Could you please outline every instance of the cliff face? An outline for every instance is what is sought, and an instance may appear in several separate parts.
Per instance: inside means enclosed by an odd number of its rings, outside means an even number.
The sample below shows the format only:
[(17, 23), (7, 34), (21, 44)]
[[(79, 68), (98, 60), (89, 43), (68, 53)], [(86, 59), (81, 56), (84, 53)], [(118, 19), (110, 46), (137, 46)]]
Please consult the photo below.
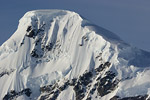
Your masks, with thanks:
[(25, 100), (32, 99), (38, 99), (43, 100), (47, 99), (54, 100), (56, 99), (59, 100), (110, 100), (129, 100), (130, 98), (134, 100), (144, 100), (136, 98), (143, 98), (145, 99), (149, 97), (150, 79), (149, 81), (150, 71), (150, 53), (136, 48), (131, 46), (127, 44), (123, 41), (117, 36), (111, 32), (104, 29), (91, 23), (82, 17), (78, 14), (74, 12), (62, 10), (38, 10), (27, 12), (21, 19), (18, 28), (14, 34), (0, 47), (0, 99), (5, 99), (5, 100), (18, 98), (16, 100), (25, 99)]

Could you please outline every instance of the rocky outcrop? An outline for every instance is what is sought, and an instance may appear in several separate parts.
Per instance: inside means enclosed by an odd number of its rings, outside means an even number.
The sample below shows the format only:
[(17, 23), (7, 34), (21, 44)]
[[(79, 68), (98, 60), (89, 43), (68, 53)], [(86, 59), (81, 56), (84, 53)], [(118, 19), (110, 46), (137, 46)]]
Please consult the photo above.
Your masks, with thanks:
[[(71, 80), (64, 82), (64, 85), (59, 86), (59, 82), (52, 85), (44, 86), (40, 88), (41, 95), (40, 100), (50, 99), (51, 100), (56, 100), (60, 93), (66, 89), (70, 86), (73, 86), (73, 89), (76, 95), (76, 100), (82, 100), (84, 98), (88, 99), (86, 100), (91, 100), (91, 96), (93, 95), (96, 90), (101, 98), (102, 97), (110, 93), (117, 88), (119, 81), (118, 79), (115, 79), (115, 73), (111, 71), (107, 71), (105, 72), (105, 76), (102, 77), (101, 74), (105, 69), (110, 67), (111, 63), (109, 62), (105, 62), (107, 63), (102, 64), (97, 68), (94, 69), (90, 71), (86, 71), (83, 75), (79, 76), (79, 78), (75, 78)], [(93, 87), (92, 84), (95, 79), (97, 81)]]
[(10, 75), (13, 71), (14, 73), (14, 69), (9, 69), (11, 70), (4, 70), (4, 71), (0, 73), (0, 77), (3, 77), (5, 75)]
[(150, 100), (150, 97), (149, 99), (148, 95), (140, 95), (138, 96), (130, 97), (120, 98), (119, 96), (115, 96), (109, 100)]
[(12, 100), (17, 98), (17, 97), (25, 94), (26, 96), (30, 97), (31, 93), (32, 93), (30, 89), (28, 88), (26, 89), (25, 89), (19, 92), (17, 92), (14, 90), (12, 90), (5, 95), (3, 99), (4, 100)]

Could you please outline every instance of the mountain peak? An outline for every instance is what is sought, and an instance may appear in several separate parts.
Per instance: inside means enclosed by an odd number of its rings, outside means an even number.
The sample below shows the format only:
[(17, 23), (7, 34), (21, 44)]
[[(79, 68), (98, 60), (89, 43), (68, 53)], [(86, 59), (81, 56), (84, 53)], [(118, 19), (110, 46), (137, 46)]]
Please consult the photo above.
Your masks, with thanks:
[(63, 10), (32, 10), (34, 11), (30, 11), (26, 13), (25, 14), (21, 19), (21, 22), (23, 20), (24, 22), (24, 19), (29, 19), (27, 18), (34, 20), (36, 19), (43, 20), (47, 21), (57, 17), (69, 16), (78, 15), (77, 13), (71, 11)]
[(54, 16), (55, 15), (56, 16), (70, 14), (78, 14), (72, 11), (66, 10), (52, 9), (46, 9), (48, 10), (45, 9), (43, 10), (35, 10), (29, 11), (23, 16), (31, 16), (35, 15), (44, 16), (48, 16), (53, 15)]
[[(50, 98), (57, 99), (65, 98), (65, 100), (73, 98), (77, 100), (92, 98), (97, 100), (101, 99), (103, 100), (120, 97), (120, 98), (129, 97), (133, 97), (139, 95), (143, 95), (143, 98), (148, 97), (149, 90), (146, 88), (150, 88), (148, 78), (149, 80), (150, 66), (150, 53), (141, 50), (131, 46), (127, 44), (123, 41), (117, 36), (113, 33), (92, 23), (87, 20), (83, 18), (78, 14), (74, 12), (63, 10), (36, 10), (27, 12), (20, 20), (18, 28), (14, 34), (0, 47), (0, 99), (13, 98), (19, 98), (23, 97), (25, 98), (46, 99)], [(143, 90), (137, 92), (135, 91), (129, 91), (135, 89), (137, 90), (143, 87)], [(71, 95), (67, 98), (63, 97), (69, 93)], [(124, 87), (127, 83), (128, 87)], [(135, 84), (131, 85), (133, 81)]]

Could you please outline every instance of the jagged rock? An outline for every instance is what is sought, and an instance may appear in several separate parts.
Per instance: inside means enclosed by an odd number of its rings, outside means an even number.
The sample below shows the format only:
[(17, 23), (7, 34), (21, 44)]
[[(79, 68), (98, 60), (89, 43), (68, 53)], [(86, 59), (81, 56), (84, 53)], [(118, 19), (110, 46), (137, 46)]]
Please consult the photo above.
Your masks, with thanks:
[(79, 82), (82, 82), (80, 83), (86, 86), (91, 82), (92, 74), (93, 76), (92, 72), (88, 72), (86, 73), (85, 73), (81, 76), (79, 78)]
[(22, 89), (21, 93), (26, 95), (26, 96), (30, 97), (31, 93), (32, 93), (30, 89), (28, 88), (23, 90)]
[(115, 73), (114, 73), (111, 71), (107, 71), (105, 75), (107, 75), (105, 77), (101, 78), (99, 82), (98, 81), (98, 86), (97, 90), (99, 94), (101, 97), (109, 93), (115, 89), (116, 89), (117, 85), (119, 82), (116, 78), (114, 82), (113, 80), (115, 77)]
[(85, 100), (93, 100), (91, 99), (93, 98), (89, 97)]
[(17, 92), (14, 90), (12, 90), (5, 95), (3, 99), (4, 100), (11, 100), (18, 97), (19, 96), (20, 96), (24, 94), (29, 97), (30, 97), (31, 93), (32, 93), (30, 89), (28, 88), (26, 89), (25, 89), (19, 92)]
[(87, 100), (91, 100), (90, 94), (91, 95), (93, 95), (96, 90), (97, 90), (100, 96), (103, 96), (109, 93), (116, 88), (116, 87), (118, 83), (115, 79), (115, 81), (112, 80), (114, 79), (116, 75), (112, 71), (108, 71), (106, 72), (104, 77), (99, 76), (96, 80), (97, 82), (97, 84), (96, 82), (91, 90), (87, 90), (90, 89), (91, 85), (90, 84), (92, 83), (92, 79), (98, 75), (94, 76), (96, 75), (92, 74), (96, 71), (97, 72), (102, 72), (103, 70), (111, 65), (109, 62), (105, 62), (107, 63), (102, 64), (97, 68), (92, 70), (92, 71), (87, 72), (87, 71), (77, 79), (75, 78), (70, 81), (69, 80), (65, 82), (64, 83), (62, 86), (60, 86), (56, 83), (53, 85), (45, 86), (40, 88), (41, 93), (46, 92), (46, 93), (50, 93), (49, 95), (41, 96), (41, 99), (39, 100), (42, 100), (42, 98), (46, 98), (50, 97), (51, 94), (53, 96), (49, 99), (51, 100), (55, 100), (61, 92), (65, 90), (66, 88), (70, 86), (74, 86), (74, 88), (73, 88), (75, 92), (76, 96), (76, 100), (81, 100), (85, 97), (86, 93), (86, 91), (89, 91), (90, 95), (87, 98)]
[(48, 51), (51, 51), (54, 45), (52, 44), (54, 43), (51, 43), (45, 47)]
[(103, 65), (109, 67), (110, 67), (111, 63), (109, 62), (107, 62)]
[(52, 91), (52, 85), (50, 85), (46, 86), (40, 87), (40, 91), (41, 93), (46, 92)]
[(115, 96), (110, 99), (111, 100), (119, 100), (121, 98), (119, 96)]
[(52, 98), (49, 99), (52, 100), (56, 100), (58, 96), (60, 93), (59, 89), (58, 91), (57, 89), (53, 94)]
[(96, 72), (100, 72), (105, 68), (102, 63), (98, 68), (95, 69)]
[(141, 95), (137, 95), (139, 96), (130, 97), (120, 98), (119, 96), (115, 96), (110, 99), (111, 100), (150, 100), (150, 98), (148, 98), (148, 95), (142, 95), (144, 96)]
[(79, 46), (83, 46), (83, 44), (79, 44)]
[(93, 75), (92, 72), (91, 73), (90, 71), (85, 73), (81, 76), (80, 76), (78, 81), (74, 87), (74, 90), (76, 94), (76, 100), (82, 100), (84, 98), (86, 89), (87, 89), (86, 86), (90, 83), (92, 82), (91, 79)]
[(73, 89), (74, 89), (74, 90), (76, 94), (76, 100), (82, 100), (84, 97), (84, 89), (82, 85), (78, 82)]
[(26, 29), (27, 32), (31, 31), (32, 27), (33, 26), (28, 26), (27, 31)]
[(74, 79), (72, 79), (69, 83), (70, 86), (74, 86), (76, 84), (77, 80), (75, 77)]
[(1, 76), (12, 74), (10, 73), (14, 72), (14, 69), (9, 69), (11, 70), (4, 70), (4, 71), (0, 73), (0, 77), (3, 77)]
[[(53, 84), (55, 85), (51, 85), (45, 86), (40, 88), (41, 93), (45, 93), (43, 92), (50, 93), (43, 96), (42, 95), (40, 100), (43, 100), (50, 97), (51, 96), (50, 100), (56, 100), (56, 99), (60, 93), (66, 89), (66, 88), (70, 86), (74, 86), (73, 90), (75, 91), (76, 96), (76, 100), (82, 100), (85, 96), (88, 90), (89, 92), (89, 96), (85, 99), (90, 100), (91, 100), (91, 95), (93, 95), (96, 90), (97, 90), (100, 96), (103, 96), (109, 93), (115, 89), (116, 89), (117, 85), (119, 81), (118, 82), (116, 78), (114, 81), (114, 79), (116, 75), (111, 71), (109, 71), (105, 72), (105, 76), (103, 77), (101, 77), (101, 75), (97, 74), (95, 76), (94, 72), (101, 72), (112, 64), (108, 63), (110, 62), (105, 62), (107, 63), (101, 64), (98, 68), (91, 70), (93, 71), (84, 71), (86, 72), (82, 75), (78, 77), (80, 78), (75, 78), (70, 81), (69, 80), (63, 83), (65, 84), (61, 85), (60, 87), (58, 83)], [(97, 77), (96, 79), (97, 83), (96, 82), (90, 91), (89, 89), (91, 88), (92, 80), (95, 77)], [(97, 75), (98, 75), (99, 75), (98, 78)]]
[(35, 30), (31, 30), (27, 35), (26, 33), (26, 36), (32, 38), (30, 37), (34, 37), (36, 33), (35, 34)]
[(44, 24), (38, 29), (36, 29), (36, 28), (32, 26), (28, 26), (28, 27), (26, 31), (26, 33), (27, 31), (26, 36), (30, 38), (35, 38), (35, 36), (39, 33), (44, 31), (44, 28), (45, 24)]
[(49, 94), (46, 95), (42, 96), (41, 96), (39, 100), (47, 100), (45, 99), (49, 98)]
[(37, 50), (34, 49), (31, 53), (31, 56), (37, 58), (40, 56), (37, 54)]
[(90, 90), (90, 94), (94, 94), (94, 93), (96, 89), (96, 87), (95, 87)]
[(68, 80), (67, 82), (65, 82), (63, 86), (59, 87), (59, 90), (62, 91), (66, 89), (70, 84)]

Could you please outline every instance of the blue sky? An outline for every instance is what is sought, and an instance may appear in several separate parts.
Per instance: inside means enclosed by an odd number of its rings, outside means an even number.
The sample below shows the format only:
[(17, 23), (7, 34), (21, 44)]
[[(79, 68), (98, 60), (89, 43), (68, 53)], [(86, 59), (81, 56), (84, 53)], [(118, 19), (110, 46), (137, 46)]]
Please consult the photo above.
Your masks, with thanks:
[(113, 32), (119, 36), (125, 41), (128, 43), (132, 44), (132, 45), (145, 50), (150, 51), (150, 4), (150, 0), (23, 0), (1, 0), (0, 3), (0, 45), (5, 41), (14, 33), (17, 28), (18, 22), (21, 17), (28, 11), (38, 9), (64, 9), (74, 11), (78, 13), (86, 18), (92, 22), (96, 24)]

